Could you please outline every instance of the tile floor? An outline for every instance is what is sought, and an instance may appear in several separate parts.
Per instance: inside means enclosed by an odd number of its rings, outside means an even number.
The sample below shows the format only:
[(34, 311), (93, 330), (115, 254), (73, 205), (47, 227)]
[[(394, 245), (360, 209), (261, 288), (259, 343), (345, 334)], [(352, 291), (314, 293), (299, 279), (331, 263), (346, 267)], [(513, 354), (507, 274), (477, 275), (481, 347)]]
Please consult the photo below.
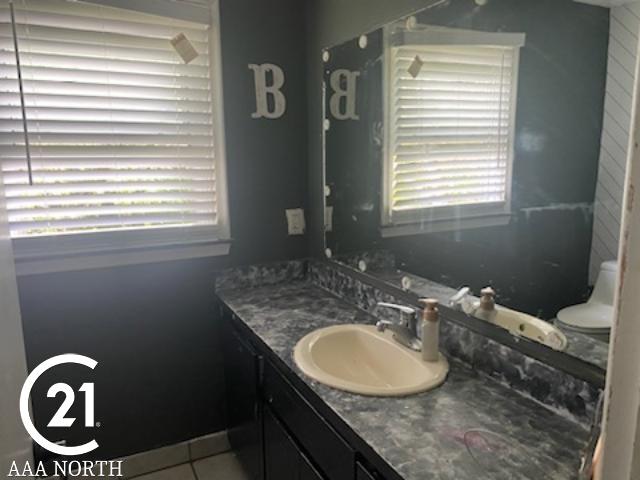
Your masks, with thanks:
[(248, 478), (233, 452), (228, 452), (210, 457), (187, 464), (180, 465), (163, 470), (135, 477), (135, 480), (248, 480)]

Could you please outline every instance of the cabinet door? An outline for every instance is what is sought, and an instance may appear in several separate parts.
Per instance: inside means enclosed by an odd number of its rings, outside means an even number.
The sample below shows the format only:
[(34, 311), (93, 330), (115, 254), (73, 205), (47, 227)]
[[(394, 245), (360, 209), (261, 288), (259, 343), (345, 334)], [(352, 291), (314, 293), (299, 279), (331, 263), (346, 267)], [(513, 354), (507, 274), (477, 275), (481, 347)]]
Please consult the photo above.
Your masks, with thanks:
[(266, 480), (324, 480), (324, 478), (316, 469), (301, 450), (295, 441), (288, 433), (285, 428), (267, 406), (264, 411), (265, 455), (265, 474)]
[(269, 408), (264, 408), (265, 468), (265, 480), (298, 480), (298, 461), (299, 455), (297, 447), (294, 442), (272, 413)]
[(252, 480), (263, 480), (262, 413), (258, 393), (259, 374), (261, 358), (255, 353), (250, 345), (242, 339), (232, 326), (230, 318), (223, 318), (223, 326), (224, 336), (223, 349), (225, 361), (225, 370), (227, 401), (228, 433), (230, 444), (236, 452), (239, 459)]
[(299, 480), (323, 480), (323, 477), (318, 471), (311, 463), (304, 454), (301, 453), (299, 463)]

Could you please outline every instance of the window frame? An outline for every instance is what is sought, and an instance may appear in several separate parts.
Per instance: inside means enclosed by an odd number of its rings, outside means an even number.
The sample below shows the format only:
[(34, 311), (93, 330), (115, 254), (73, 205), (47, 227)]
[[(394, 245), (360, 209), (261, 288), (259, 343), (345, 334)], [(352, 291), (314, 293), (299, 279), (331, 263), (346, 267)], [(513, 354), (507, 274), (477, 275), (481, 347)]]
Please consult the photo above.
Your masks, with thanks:
[[(488, 227), (509, 224), (511, 217), (513, 171), (520, 59), (520, 50), (525, 42), (525, 35), (520, 33), (485, 32), (432, 26), (408, 30), (403, 24), (389, 26), (384, 29), (383, 76), (383, 117), (384, 121), (383, 166), (381, 197), (381, 236), (392, 237), (423, 233), (433, 233), (464, 229)], [(430, 207), (393, 213), (391, 206), (392, 201), (393, 165), (391, 150), (391, 127), (390, 122), (392, 74), (392, 46), (391, 36), (397, 34), (398, 27), (406, 40), (417, 40), (425, 44), (480, 45), (513, 46), (512, 85), (510, 100), (509, 127), (505, 192), (505, 200), (498, 202), (439, 207)]]
[[(229, 211), (224, 112), (224, 101), (219, 0), (212, 0), (209, 19), (210, 73), (214, 150), (217, 221), (213, 226), (177, 226), (123, 229), (100, 232), (87, 232), (12, 238), (17, 271), (21, 275), (94, 268), (223, 255), (229, 254), (231, 239)], [(88, 3), (103, 3), (94, 0)]]

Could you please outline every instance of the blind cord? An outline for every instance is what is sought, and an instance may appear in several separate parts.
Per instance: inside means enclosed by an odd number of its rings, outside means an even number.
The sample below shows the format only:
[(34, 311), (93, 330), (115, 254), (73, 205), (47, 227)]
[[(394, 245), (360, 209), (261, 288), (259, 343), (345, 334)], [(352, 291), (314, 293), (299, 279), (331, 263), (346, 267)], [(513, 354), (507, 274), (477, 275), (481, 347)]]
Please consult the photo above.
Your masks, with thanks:
[(19, 49), (15, 16), (14, 5), (13, 0), (9, 0), (9, 4), (13, 39), (16, 62), (17, 75), (19, 87), (24, 138), (25, 142), (25, 148), (28, 172), (29, 185), (33, 186), (33, 179), (31, 159), (28, 126), (22, 77)]

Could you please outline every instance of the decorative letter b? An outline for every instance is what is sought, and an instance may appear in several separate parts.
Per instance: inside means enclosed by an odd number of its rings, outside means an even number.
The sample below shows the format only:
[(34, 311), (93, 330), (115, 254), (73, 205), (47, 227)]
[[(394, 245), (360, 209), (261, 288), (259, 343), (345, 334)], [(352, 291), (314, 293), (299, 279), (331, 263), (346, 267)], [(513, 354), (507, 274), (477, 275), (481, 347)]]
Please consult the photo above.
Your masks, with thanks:
[(358, 120), (359, 118), (356, 112), (356, 97), (357, 79), (361, 72), (339, 69), (332, 72), (330, 79), (330, 84), (333, 91), (330, 100), (330, 110), (333, 117), (338, 120)]
[[(263, 118), (275, 119), (280, 117), (285, 113), (286, 107), (286, 99), (281, 89), (285, 82), (285, 76), (283, 70), (279, 66), (272, 64), (266, 63), (261, 65), (253, 64), (249, 64), (249, 69), (254, 71), (256, 102), (256, 112), (251, 114), (252, 118)], [(270, 72), (272, 77), (271, 84), (267, 86), (267, 75)], [(271, 105), (269, 101), (271, 98)]]

